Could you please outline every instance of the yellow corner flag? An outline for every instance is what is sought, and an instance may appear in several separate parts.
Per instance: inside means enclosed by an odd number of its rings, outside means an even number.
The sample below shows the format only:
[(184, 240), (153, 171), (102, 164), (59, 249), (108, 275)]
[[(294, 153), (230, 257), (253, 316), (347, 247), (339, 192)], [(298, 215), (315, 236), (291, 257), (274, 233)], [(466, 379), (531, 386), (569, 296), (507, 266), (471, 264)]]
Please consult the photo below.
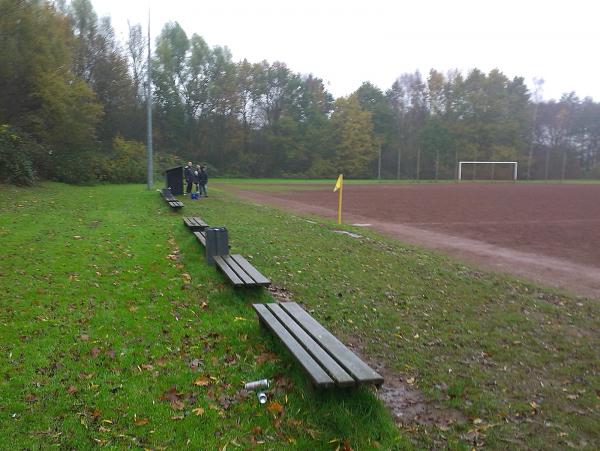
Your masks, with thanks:
[(341, 224), (342, 201), (343, 181), (343, 174), (340, 174), (337, 180), (333, 191), (335, 192), (339, 190), (338, 203), (338, 224)]
[(340, 174), (337, 180), (333, 191), (336, 192), (337, 190), (341, 190), (343, 185), (343, 174)]

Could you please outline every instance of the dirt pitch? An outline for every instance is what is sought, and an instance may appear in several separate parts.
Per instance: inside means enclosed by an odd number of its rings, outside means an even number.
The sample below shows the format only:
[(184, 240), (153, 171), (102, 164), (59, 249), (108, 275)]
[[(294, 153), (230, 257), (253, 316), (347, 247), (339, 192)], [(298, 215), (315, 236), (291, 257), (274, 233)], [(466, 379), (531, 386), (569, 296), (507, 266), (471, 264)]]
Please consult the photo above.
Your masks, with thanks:
[[(370, 224), (372, 228), (407, 242), (442, 251), (459, 258), (496, 271), (506, 272), (544, 284), (586, 296), (600, 298), (600, 184), (500, 184), (450, 183), (446, 184), (366, 185), (345, 185), (344, 190), (344, 223)], [(332, 192), (332, 186), (313, 185), (301, 190), (302, 185), (294, 185), (293, 190), (283, 185), (281, 190), (238, 190), (241, 196), (259, 203), (274, 205), (295, 212), (324, 216), (332, 219), (336, 218), (337, 194)]]

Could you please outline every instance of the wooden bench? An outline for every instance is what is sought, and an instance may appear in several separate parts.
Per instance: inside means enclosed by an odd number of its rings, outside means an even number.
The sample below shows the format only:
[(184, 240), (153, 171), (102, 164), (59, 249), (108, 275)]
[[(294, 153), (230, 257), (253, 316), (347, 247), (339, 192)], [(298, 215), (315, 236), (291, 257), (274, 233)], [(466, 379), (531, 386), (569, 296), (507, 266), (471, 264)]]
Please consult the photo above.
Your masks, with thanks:
[(206, 233), (203, 229), (203, 231), (199, 231), (193, 232), (194, 235), (198, 240), (203, 247), (206, 247)]
[(208, 223), (207, 225), (200, 217), (185, 217), (184, 216), (183, 221), (186, 226), (193, 231), (198, 231), (196, 230), (202, 231), (208, 227)]
[(181, 201), (177, 200), (177, 198), (173, 196), (169, 188), (165, 188), (160, 191), (160, 193), (163, 198), (171, 208), (176, 209), (182, 208), (184, 205)]
[(283, 302), (285, 303), (254, 304), (253, 307), (257, 313), (261, 326), (268, 328), (272, 333), (280, 339), (306, 372), (316, 388), (342, 387), (353, 387), (363, 384), (373, 384), (380, 386), (384, 381), (383, 377), (372, 369), (298, 305), (294, 302)]
[[(215, 256), (214, 259), (217, 266), (226, 276), (235, 287), (243, 286), (247, 287), (258, 286), (266, 286), (270, 285), (270, 281), (257, 270), (242, 256), (238, 254), (232, 254), (234, 255)], [(202, 239), (196, 235), (199, 240)]]

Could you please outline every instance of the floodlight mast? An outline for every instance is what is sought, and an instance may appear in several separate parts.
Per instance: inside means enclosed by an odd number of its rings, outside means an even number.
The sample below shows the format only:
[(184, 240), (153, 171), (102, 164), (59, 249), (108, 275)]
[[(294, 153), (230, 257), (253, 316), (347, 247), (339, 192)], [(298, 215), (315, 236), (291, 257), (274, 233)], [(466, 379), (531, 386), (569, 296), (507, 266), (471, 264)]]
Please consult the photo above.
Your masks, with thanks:
[(147, 186), (148, 190), (151, 190), (153, 186), (153, 154), (152, 131), (152, 114), (151, 91), (151, 55), (150, 32), (150, 10), (149, 8), (148, 21), (148, 38), (147, 47), (148, 51), (147, 66), (146, 100), (147, 120)]
[(460, 161), (458, 168), (458, 181), (462, 181), (462, 165), (465, 164), (510, 164), (514, 165), (513, 174), (513, 179), (516, 183), (518, 175), (518, 161)]

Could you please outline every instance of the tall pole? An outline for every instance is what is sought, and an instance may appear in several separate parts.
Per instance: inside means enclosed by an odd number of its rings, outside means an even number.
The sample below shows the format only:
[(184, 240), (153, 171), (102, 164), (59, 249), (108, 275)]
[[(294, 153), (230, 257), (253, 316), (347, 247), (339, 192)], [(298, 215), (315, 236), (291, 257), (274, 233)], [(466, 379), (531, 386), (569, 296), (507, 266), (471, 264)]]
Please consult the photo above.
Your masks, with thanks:
[(152, 96), (151, 87), (151, 58), (150, 23), (150, 11), (149, 9), (148, 24), (148, 39), (147, 46), (148, 50), (147, 67), (146, 103), (147, 115), (147, 188), (150, 190), (153, 186), (153, 155), (152, 132), (152, 107), (151, 94)]

